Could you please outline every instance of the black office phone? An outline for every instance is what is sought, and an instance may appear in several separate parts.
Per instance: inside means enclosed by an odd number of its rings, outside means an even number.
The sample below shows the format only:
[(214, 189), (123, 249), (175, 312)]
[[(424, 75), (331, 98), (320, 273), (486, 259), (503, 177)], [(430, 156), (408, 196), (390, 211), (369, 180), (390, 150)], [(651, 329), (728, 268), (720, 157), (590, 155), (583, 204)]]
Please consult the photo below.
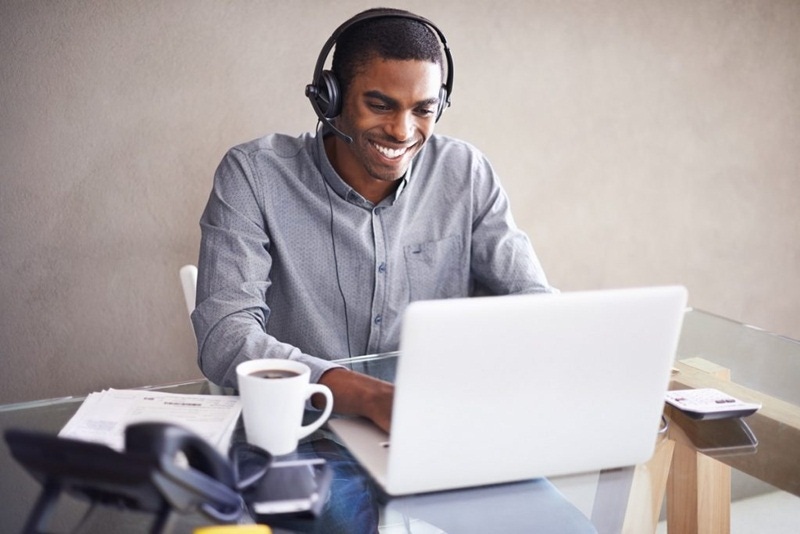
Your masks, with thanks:
[[(273, 458), (266, 451), (244, 443), (237, 443), (231, 450), (231, 460), (226, 459), (205, 441), (188, 430), (175, 425), (160, 423), (140, 423), (128, 426), (125, 436), (125, 452), (120, 452), (102, 444), (63, 438), (39, 432), (16, 429), (7, 430), (4, 435), (13, 456), (44, 487), (29, 516), (23, 533), (43, 532), (60, 494), (64, 492), (95, 504), (112, 505), (156, 514), (151, 532), (161, 532), (167, 524), (173, 511), (185, 512), (196, 510), (218, 523), (231, 523), (237, 521), (246, 508), (240, 491), (262, 478)], [(242, 466), (247, 466), (247, 473), (241, 473)]]

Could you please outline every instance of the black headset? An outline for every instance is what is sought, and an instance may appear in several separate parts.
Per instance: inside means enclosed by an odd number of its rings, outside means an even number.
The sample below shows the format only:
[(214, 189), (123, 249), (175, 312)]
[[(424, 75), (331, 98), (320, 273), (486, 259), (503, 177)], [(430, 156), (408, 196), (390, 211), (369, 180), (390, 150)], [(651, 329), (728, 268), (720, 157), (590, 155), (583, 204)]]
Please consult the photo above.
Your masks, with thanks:
[[(244, 502), (237, 489), (237, 481), (230, 465), (211, 445), (192, 433), (178, 426), (162, 423), (140, 423), (127, 426), (125, 434), (125, 451), (130, 454), (143, 454), (153, 459), (156, 464), (151, 472), (151, 481), (158, 489), (166, 501), (176, 510), (186, 511), (196, 508), (212, 520), (227, 523), (236, 521), (244, 511)], [(185, 456), (188, 466), (179, 465), (179, 452)]]
[(440, 118), (445, 108), (449, 106), (452, 93), (453, 81), (453, 62), (451, 53), (444, 35), (430, 20), (406, 11), (394, 9), (374, 9), (359, 14), (346, 21), (338, 27), (324, 45), (317, 60), (312, 81), (305, 89), (305, 94), (311, 102), (312, 106), (320, 121), (330, 127), (332, 131), (338, 135), (348, 143), (352, 143), (352, 138), (335, 127), (331, 120), (341, 113), (342, 97), (338, 80), (330, 70), (324, 70), (324, 66), (329, 54), (339, 37), (351, 27), (366, 20), (391, 17), (404, 18), (417, 21), (426, 25), (437, 34), (441, 42), (446, 61), (446, 80), (439, 91), (439, 101), (436, 117), (436, 122)]

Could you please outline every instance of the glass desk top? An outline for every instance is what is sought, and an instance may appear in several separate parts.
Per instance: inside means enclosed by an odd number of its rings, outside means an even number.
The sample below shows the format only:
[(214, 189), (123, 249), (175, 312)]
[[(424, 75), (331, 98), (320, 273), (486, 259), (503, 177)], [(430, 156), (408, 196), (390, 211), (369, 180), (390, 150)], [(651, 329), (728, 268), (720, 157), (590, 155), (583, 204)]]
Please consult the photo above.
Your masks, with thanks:
[[(368, 477), (344, 450), (327, 440), (302, 445), (297, 455), (321, 456), (337, 464), (341, 478), (354, 480), (356, 484), (335, 487), (331, 495), (340, 497), (338, 519), (326, 516), (318, 520), (273, 525), (276, 532), (466, 532), (546, 531), (556, 523), (560, 532), (617, 532), (628, 528), (631, 514), (638, 514), (642, 499), (633, 499), (636, 468), (589, 474), (389, 500), (375, 499), (370, 495)], [(688, 310), (676, 358), (679, 371), (673, 375), (672, 388), (711, 386), (738, 396), (755, 396), (765, 404), (760, 412), (744, 419), (759, 441), (754, 450), (734, 450), (723, 443), (704, 448), (705, 454), (724, 466), (732, 467), (731, 499), (736, 500), (757, 495), (779, 493), (786, 496), (779, 505), (800, 508), (800, 392), (800, 343), (699, 311)], [(5, 532), (20, 532), (42, 487), (11, 458), (4, 439), (0, 443), (0, 522)], [(65, 398), (0, 406), (0, 426), (58, 433), (81, 404), (83, 398)], [(146, 532), (151, 518), (139, 512), (101, 510), (82, 531), (95, 533), (112, 526), (114, 532)], [(353, 358), (345, 364), (354, 370), (392, 381), (397, 353)], [(72, 497), (64, 497), (49, 524), (58, 532), (64, 532), (79, 524), (88, 506)], [(680, 414), (670, 413), (670, 439), (693, 447), (692, 423)], [(183, 393), (209, 393), (205, 380), (158, 387), (160, 391)], [(187, 532), (209, 522), (198, 516), (181, 516), (173, 532)], [(660, 512), (662, 500), (656, 488), (655, 507), (644, 515)], [(673, 460), (671, 468), (674, 473), (680, 466)]]

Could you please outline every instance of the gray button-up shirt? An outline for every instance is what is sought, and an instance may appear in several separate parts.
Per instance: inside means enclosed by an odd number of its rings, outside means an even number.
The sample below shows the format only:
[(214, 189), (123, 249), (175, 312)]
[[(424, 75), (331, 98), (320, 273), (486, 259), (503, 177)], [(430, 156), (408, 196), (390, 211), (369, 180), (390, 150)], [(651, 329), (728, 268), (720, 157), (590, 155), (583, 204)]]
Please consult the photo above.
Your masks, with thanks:
[(552, 291), (528, 239), (514, 224), (506, 197), (488, 160), (470, 144), (434, 134), (417, 156), (395, 194), (376, 205), (363, 198), (340, 178), (326, 158), (321, 136), (308, 133), (297, 138), (281, 135), (269, 136), (232, 148), (218, 167), (209, 201), (201, 219), (202, 236), (196, 309), (192, 317), (198, 341), (199, 366), (212, 381), (227, 386), (235, 385), (235, 365), (253, 358), (292, 358), (310, 365), (314, 382), (332, 365), (328, 359), (397, 350), (403, 309), (413, 300)]

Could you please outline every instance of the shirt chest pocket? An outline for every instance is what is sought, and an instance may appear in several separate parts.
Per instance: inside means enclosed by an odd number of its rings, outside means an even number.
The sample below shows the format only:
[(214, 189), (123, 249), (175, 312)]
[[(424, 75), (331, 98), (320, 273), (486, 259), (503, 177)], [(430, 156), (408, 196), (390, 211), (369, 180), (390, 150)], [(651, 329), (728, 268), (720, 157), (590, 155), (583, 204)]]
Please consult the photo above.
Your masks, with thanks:
[(461, 237), (456, 235), (439, 240), (404, 246), (404, 255), (407, 273), (410, 301), (468, 296), (469, 259), (465, 255)]

